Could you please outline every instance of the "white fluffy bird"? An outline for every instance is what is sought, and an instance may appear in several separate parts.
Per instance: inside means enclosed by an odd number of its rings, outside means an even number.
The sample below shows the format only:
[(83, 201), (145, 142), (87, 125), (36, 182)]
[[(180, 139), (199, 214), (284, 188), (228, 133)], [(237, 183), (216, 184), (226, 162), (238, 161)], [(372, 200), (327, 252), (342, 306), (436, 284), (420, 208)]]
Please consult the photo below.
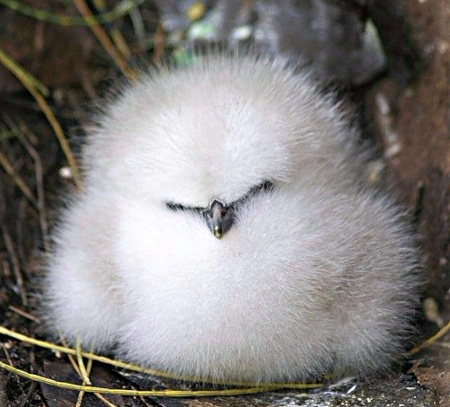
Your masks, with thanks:
[(193, 66), (143, 75), (139, 82), (124, 89), (98, 119), (98, 123), (90, 132), (84, 152), (85, 188), (70, 201), (54, 234), (54, 249), (50, 255), (45, 290), (47, 319), (52, 329), (61, 331), (72, 344), (78, 337), (85, 348), (113, 352), (121, 358), (172, 373), (216, 381), (272, 381), (313, 379), (325, 373), (368, 375), (388, 370), (391, 363), (402, 351), (417, 301), (417, 255), (411, 235), (395, 205), (389, 199), (364, 186), (360, 175), (363, 169), (354, 141), (357, 135), (345, 122), (331, 98), (323, 97), (307, 73), (297, 73), (278, 58), (212, 56), (198, 60)]

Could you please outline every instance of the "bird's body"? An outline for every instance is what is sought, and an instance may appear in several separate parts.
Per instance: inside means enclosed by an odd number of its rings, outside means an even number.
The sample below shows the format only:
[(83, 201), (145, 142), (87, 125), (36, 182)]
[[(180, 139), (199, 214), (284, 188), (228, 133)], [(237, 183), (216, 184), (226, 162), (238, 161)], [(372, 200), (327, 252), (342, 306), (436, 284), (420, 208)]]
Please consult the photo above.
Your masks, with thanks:
[(361, 166), (352, 139), (356, 135), (343, 121), (332, 101), (323, 97), (305, 74), (296, 74), (280, 61), (251, 57), (232, 58), (213, 56), (200, 61), (192, 67), (149, 75), (124, 90), (108, 108), (91, 133), (83, 156), (86, 169), (85, 188), (69, 204), (54, 235), (55, 245), (49, 261), (46, 283), (47, 320), (72, 343), (78, 336), (84, 347), (99, 350), (113, 349), (122, 358), (151, 367), (204, 380), (263, 381), (311, 379), (330, 372), (364, 375), (386, 370), (402, 350), (417, 300), (416, 254), (412, 238), (392, 201), (364, 186), (360, 179)]

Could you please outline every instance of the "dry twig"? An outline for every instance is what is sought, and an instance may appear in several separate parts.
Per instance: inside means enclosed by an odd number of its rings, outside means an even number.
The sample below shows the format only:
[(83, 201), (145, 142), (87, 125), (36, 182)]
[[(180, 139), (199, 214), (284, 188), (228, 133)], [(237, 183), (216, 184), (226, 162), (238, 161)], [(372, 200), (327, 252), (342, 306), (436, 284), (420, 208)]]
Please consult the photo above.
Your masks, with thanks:
[(28, 305), (28, 301), (26, 292), (24, 284), (24, 280), (22, 275), (20, 265), (14, 246), (13, 242), (9, 233), (5, 225), (2, 225), (1, 230), (2, 228), (2, 233), (4, 241), (12, 263), (13, 269), (17, 284), (19, 288), (22, 303), (24, 306)]
[[(99, 24), (90, 25), (90, 28), (107, 53), (109, 54), (119, 68), (128, 78), (132, 80), (136, 80), (137, 76), (135, 72), (129, 67), (126, 61), (120, 52), (118, 52), (116, 48), (108, 36), (103, 29)], [(75, 5), (84, 18), (94, 18), (89, 8), (84, 0), (74, 0)]]
[(18, 78), (23, 85), (32, 95), (49, 122), (57, 137), (61, 147), (65, 155), (72, 170), (75, 183), (80, 189), (82, 185), (81, 177), (75, 160), (72, 152), (62, 129), (61, 126), (54, 115), (50, 107), (41, 93), (43, 90), (37, 87), (38, 81), (27, 72), (23, 68), (17, 64), (0, 48), (0, 62)]

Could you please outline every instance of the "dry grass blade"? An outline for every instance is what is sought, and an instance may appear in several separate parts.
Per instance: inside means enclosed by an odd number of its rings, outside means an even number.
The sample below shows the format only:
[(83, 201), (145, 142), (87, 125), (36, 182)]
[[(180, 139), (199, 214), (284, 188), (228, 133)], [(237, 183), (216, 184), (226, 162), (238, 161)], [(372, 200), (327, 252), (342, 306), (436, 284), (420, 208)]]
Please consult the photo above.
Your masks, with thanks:
[(63, 26), (88, 26), (96, 24), (102, 24), (111, 22), (126, 15), (138, 8), (145, 0), (125, 0), (120, 3), (112, 10), (95, 16), (84, 18), (85, 17), (61, 15), (48, 12), (44, 10), (35, 8), (15, 0), (0, 0), (0, 4), (5, 6), (22, 14), (35, 19)]
[(0, 164), (3, 168), (6, 173), (11, 177), (17, 186), (29, 201), (37, 208), (38, 204), (32, 192), (25, 183), (22, 179), (16, 172), (13, 166), (10, 162), (7, 157), (0, 152)]
[(40, 93), (46, 97), (49, 95), (49, 91), (47, 87), (34, 77), (24, 70), (17, 64), (0, 48), (0, 62), (18, 78), (24, 85), (24, 81), (25, 82), (36, 89)]
[(41, 158), (36, 150), (32, 145), (27, 139), (25, 135), (26, 135), (28, 130), (25, 124), (22, 122), (20, 126), (22, 131), (17, 136), (20, 141), (34, 161), (35, 167), (35, 172), (37, 196), (37, 206), (39, 217), (39, 221), (41, 229), (43, 246), (46, 251), (49, 249), (48, 244), (48, 225), (46, 211), (43, 174), (42, 163)]
[[(0, 335), (5, 335), (19, 340), (24, 342), (70, 355), (76, 356), (80, 355), (85, 358), (90, 359), (119, 368), (130, 370), (159, 377), (177, 380), (190, 381), (195, 381), (194, 379), (156, 370), (152, 369), (144, 368), (134, 365), (111, 359), (88, 352), (78, 352), (74, 349), (31, 338), (19, 333), (11, 331), (4, 327), (0, 326)], [(257, 387), (261, 391), (267, 391), (262, 389), (268, 389), (272, 390), (279, 389), (311, 389), (321, 387), (322, 383), (266, 383), (244, 382), (232, 383), (227, 381), (226, 385), (235, 386), (249, 386), (255, 393)], [(75, 369), (80, 377), (84, 377), (76, 363)], [(249, 389), (239, 389), (245, 391)]]
[(24, 306), (28, 305), (28, 301), (23, 278), (20, 267), (20, 263), (17, 256), (12, 239), (6, 228), (3, 224), (1, 228), (4, 241), (12, 263), (13, 265), (13, 269), (17, 284), (19, 288), (22, 303)]
[[(93, 360), (89, 358), (87, 366), (85, 366), (81, 350), (81, 347), (79, 343), (77, 343), (76, 351), (77, 353), (77, 357), (78, 369), (76, 369), (79, 373), (80, 377), (83, 381), (83, 385), (92, 385), (89, 376), (92, 369), (93, 364)], [(117, 407), (112, 403), (110, 402), (104, 397), (99, 393), (93, 393), (98, 398), (105, 404), (109, 407)], [(76, 406), (77, 407), (81, 406), (82, 401), (85, 393), (84, 391), (80, 391), (77, 399)]]
[[(65, 389), (71, 390), (82, 391), (91, 393), (112, 394), (126, 396), (139, 396), (162, 397), (167, 397), (184, 398), (191, 397), (198, 398), (203, 397), (234, 396), (254, 394), (282, 389), (275, 385), (248, 388), (244, 388), (219, 390), (197, 390), (193, 391), (185, 390), (141, 390), (119, 389), (107, 388), (85, 385), (79, 385), (71, 383), (59, 381), (42, 376), (30, 373), (14, 367), (0, 361), (0, 367), (8, 371), (30, 380)], [(320, 383), (315, 385), (308, 385), (312, 388), (321, 387)], [(284, 387), (289, 389), (289, 384)]]
[(89, 378), (89, 374), (88, 373), (85, 365), (83, 359), (81, 345), (79, 341), (77, 341), (76, 348), (76, 355), (78, 367), (81, 374), (81, 378), (83, 379), (83, 382), (89, 385), (93, 385), (92, 384)]
[[(163, 390), (159, 391), (149, 390), (142, 391), (104, 388), (89, 385), (88, 372), (91, 369), (84, 369), (84, 373), (80, 372), (79, 365), (75, 368), (80, 376), (84, 379), (85, 384), (77, 385), (71, 383), (61, 382), (36, 375), (17, 369), (10, 365), (0, 362), (0, 367), (17, 374), (28, 379), (67, 389), (103, 394), (114, 394), (128, 396), (180, 397), (200, 397), (223, 396), (243, 395), (283, 389), (311, 389), (321, 387), (322, 383), (249, 383), (225, 383), (228, 385), (253, 386), (248, 388), (244, 388), (220, 390), (200, 390), (196, 391), (174, 390)], [(181, 377), (150, 369), (142, 368), (138, 366), (114, 360), (88, 352), (81, 352), (81, 349), (73, 349), (34, 339), (18, 333), (9, 330), (4, 327), (0, 326), (0, 334), (2, 334), (25, 342), (71, 355), (77, 356), (79, 359), (84, 357), (90, 360), (96, 360), (100, 362), (122, 368), (156, 376), (180, 380), (188, 380), (189, 378)], [(412, 355), (435, 342), (446, 334), (450, 329), (450, 321), (436, 334), (418, 347), (411, 349), (407, 354)]]
[(35, 316), (13, 305), (8, 305), (8, 309), (9, 309), (13, 312), (21, 316), (30, 320), (31, 321), (38, 323), (40, 323), (40, 319)]
[(164, 52), (164, 48), (165, 38), (163, 26), (160, 22), (157, 27), (157, 28), (154, 39), (154, 45), (155, 47), (153, 59), (156, 64), (160, 64), (162, 60)]
[(74, 181), (78, 188), (82, 189), (82, 183), (80, 173), (74, 157), (61, 126), (54, 115), (50, 107), (45, 100), (41, 93), (43, 93), (36, 86), (37, 80), (35, 79), (21, 67), (17, 64), (0, 48), (0, 62), (11, 72), (18, 78), (23, 85), (32, 95), (49, 122), (58, 139), (61, 147), (72, 170)]
[(135, 10), (130, 11), (130, 16), (134, 31), (137, 41), (138, 47), (141, 53), (145, 48), (146, 37), (145, 32), (145, 27), (142, 16), (139, 9), (135, 9)]
[(412, 355), (416, 354), (426, 347), (428, 347), (444, 336), (449, 330), (450, 332), (450, 320), (446, 325), (441, 328), (437, 333), (428, 339), (420, 345), (411, 349), (412, 350), (408, 351), (408, 355)]
[[(119, 53), (114, 45), (108, 36), (103, 29), (99, 24), (95, 24), (90, 26), (90, 28), (100, 43), (101, 43), (105, 50), (111, 57), (122, 72), (130, 79), (135, 81), (137, 77), (136, 73), (129, 67), (123, 56)], [(92, 14), (84, 0), (74, 0), (75, 5), (84, 18), (93, 18)]]

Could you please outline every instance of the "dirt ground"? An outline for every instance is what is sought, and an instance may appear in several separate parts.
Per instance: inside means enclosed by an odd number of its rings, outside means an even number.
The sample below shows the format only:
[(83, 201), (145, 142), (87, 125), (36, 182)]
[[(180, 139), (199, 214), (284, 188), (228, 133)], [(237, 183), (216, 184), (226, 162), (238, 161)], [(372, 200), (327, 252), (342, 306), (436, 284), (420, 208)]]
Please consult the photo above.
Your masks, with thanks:
[[(446, 0), (407, 0), (404, 9), (410, 39), (417, 53), (417, 71), (406, 83), (400, 80), (396, 67), (369, 84), (357, 89), (363, 125), (377, 142), (381, 156), (381, 175), (388, 186), (413, 213), (426, 267), (428, 282), (424, 296), (424, 315), (418, 323), (424, 338), (429, 337), (450, 320), (450, 2)], [(40, 256), (47, 248), (47, 237), (56, 219), (61, 194), (76, 189), (73, 178), (67, 177), (67, 159), (55, 134), (35, 100), (20, 82), (0, 63), (0, 326), (40, 339), (46, 339), (37, 314), (35, 294), (41, 273)], [(116, 56), (111, 57), (89, 28), (82, 26), (65, 26), (28, 17), (16, 10), (12, 4), (0, 6), (0, 48), (49, 89), (46, 98), (59, 123), (70, 138), (71, 147), (76, 155), (82, 134), (81, 124), (87, 121), (89, 103), (103, 94), (113, 78), (121, 75)], [(336, 384), (332, 383), (312, 392), (284, 391), (244, 397), (196, 399), (181, 399), (108, 396), (110, 402), (118, 406), (165, 406), (169, 407), (258, 406), (296, 405), (303, 406), (450, 406), (450, 333), (415, 356), (402, 372), (385, 379), (367, 383), (358, 383), (353, 380)], [(139, 17), (145, 26), (147, 37), (137, 40), (128, 17), (120, 17), (104, 26), (116, 49), (128, 59), (157, 61), (174, 51), (161, 24), (157, 6), (147, 2), (139, 8)], [(0, 335), (0, 361), (30, 372), (69, 381), (80, 382), (67, 358), (57, 353)], [(0, 406), (46, 406), (55, 407), (75, 405), (78, 394), (19, 377), (0, 368)], [(111, 387), (144, 388), (155, 384), (150, 379), (124, 373), (117, 369), (95, 364), (91, 377), (95, 384)], [(39, 1), (27, 0), (26, 4), (64, 15), (77, 15), (76, 6), (51, 0)], [(86, 395), (82, 406), (104, 405), (97, 397)], [(359, 1), (343, 1), (348, 6)], [(106, 5), (109, 11), (116, 3)], [(156, 383), (162, 389), (166, 383)]]

